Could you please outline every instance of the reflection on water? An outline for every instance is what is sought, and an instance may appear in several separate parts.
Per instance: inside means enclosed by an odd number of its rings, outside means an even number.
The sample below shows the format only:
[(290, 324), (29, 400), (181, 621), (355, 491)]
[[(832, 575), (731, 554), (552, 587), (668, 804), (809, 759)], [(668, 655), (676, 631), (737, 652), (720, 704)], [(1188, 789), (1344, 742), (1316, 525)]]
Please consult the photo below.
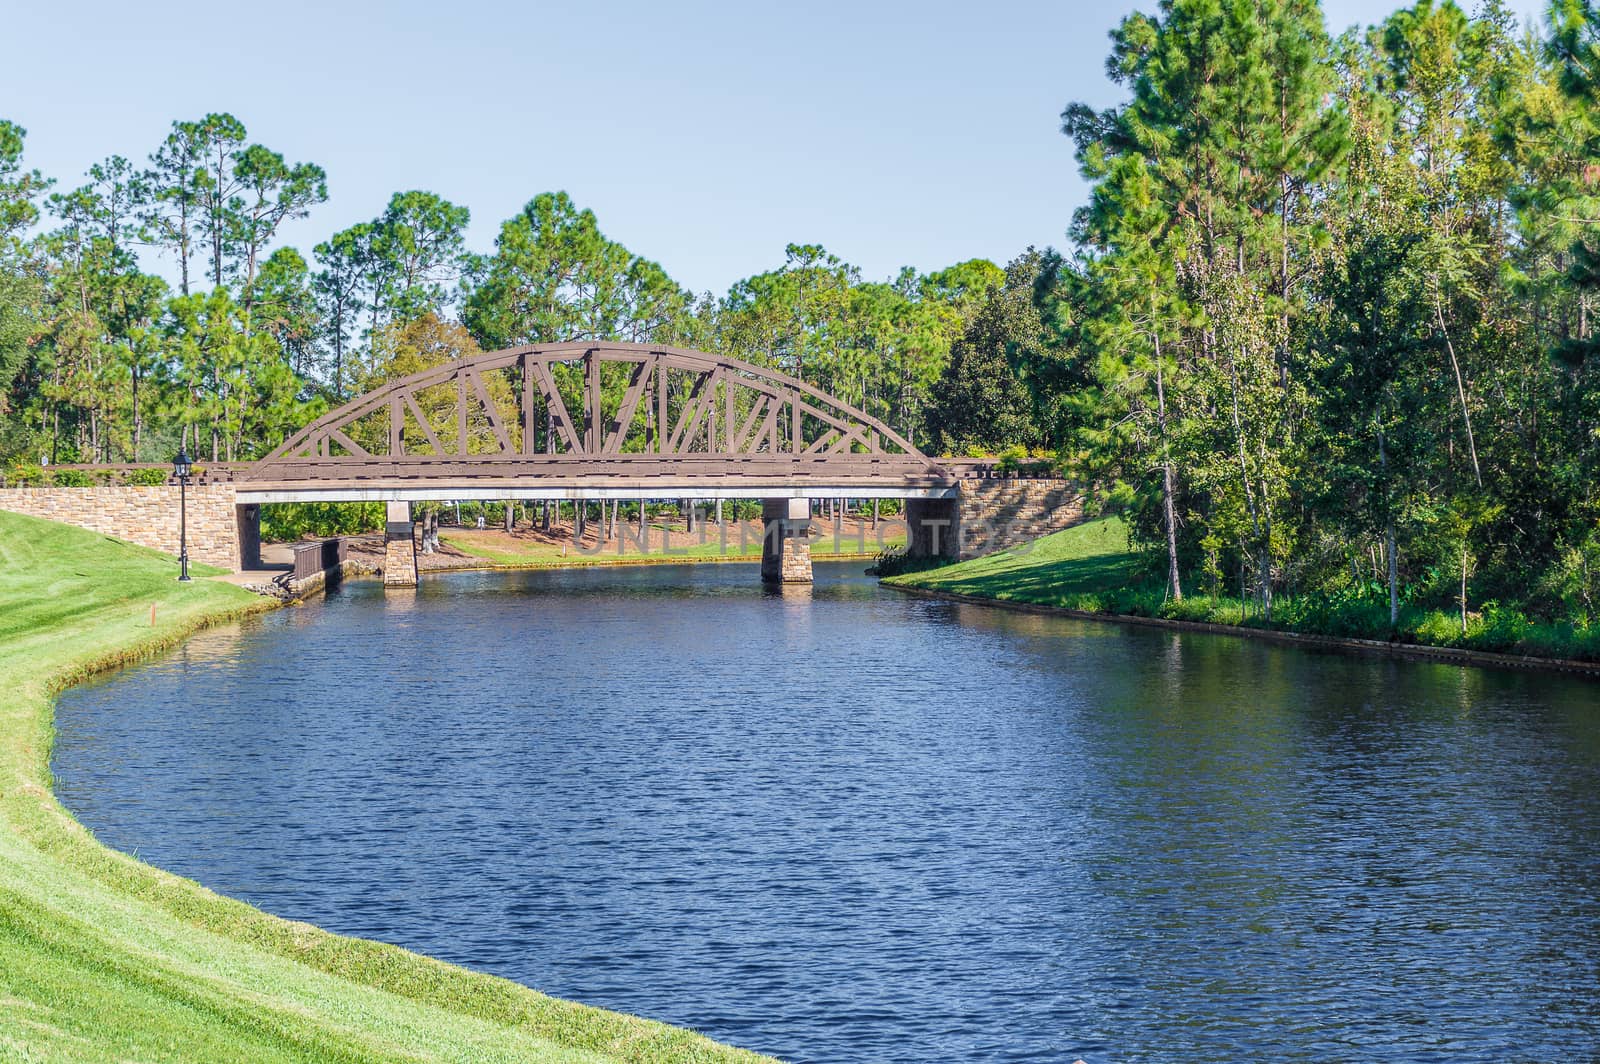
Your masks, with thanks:
[(405, 945), (570, 997), (666, 1020), (798, 1061), (1022, 1060), (1573, 1060), (1600, 1054), (1600, 698), (1584, 680), (1320, 654), (1223, 638), (1095, 625), (900, 597), (840, 566), (818, 565), (816, 587), (763, 592), (748, 565), (430, 577), (413, 593), (351, 583), (325, 601), (199, 635), (169, 656), (62, 697), (55, 769), (61, 798), (107, 843), (286, 916)]

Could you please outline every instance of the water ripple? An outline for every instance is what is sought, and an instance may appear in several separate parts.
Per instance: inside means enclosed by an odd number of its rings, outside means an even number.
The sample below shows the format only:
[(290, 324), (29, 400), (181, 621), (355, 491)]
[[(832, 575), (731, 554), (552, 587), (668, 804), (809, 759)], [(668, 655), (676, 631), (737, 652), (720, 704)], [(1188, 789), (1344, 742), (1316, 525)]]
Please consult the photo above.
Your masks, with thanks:
[(288, 917), (403, 945), (577, 999), (679, 1023), (795, 1061), (1088, 1060), (1093, 1064), (1189, 1059), (1442, 1061), (1592, 1059), (1600, 1052), (1600, 703), (1585, 681), (1316, 654), (1222, 638), (1128, 630), (902, 598), (827, 565), (809, 595), (764, 595), (747, 566), (449, 576), (400, 595), (357, 584), (318, 604), (199, 635), (170, 656), (63, 695), (54, 768), (61, 798), (107, 843)]

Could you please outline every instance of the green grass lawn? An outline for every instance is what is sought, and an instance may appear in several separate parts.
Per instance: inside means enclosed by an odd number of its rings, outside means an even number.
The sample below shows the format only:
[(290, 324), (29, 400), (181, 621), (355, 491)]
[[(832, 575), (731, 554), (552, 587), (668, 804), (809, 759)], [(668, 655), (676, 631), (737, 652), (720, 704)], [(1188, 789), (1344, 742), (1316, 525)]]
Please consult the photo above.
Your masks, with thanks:
[(201, 625), (261, 609), (264, 600), (233, 586), (205, 579), (179, 585), (173, 558), (63, 525), (0, 511), (0, 720), (0, 1061), (185, 1061), (751, 1061), (764, 1059), (665, 1025), (564, 1001), (386, 945), (341, 937), (272, 916), (101, 846), (51, 796), (48, 777), (52, 692), (89, 672), (170, 646)]
[(1600, 661), (1600, 627), (1552, 620), (1531, 619), (1512, 609), (1489, 607), (1471, 617), (1464, 633), (1456, 611), (1408, 604), (1401, 608), (1398, 625), (1392, 629), (1386, 600), (1347, 595), (1283, 594), (1277, 597), (1270, 622), (1235, 597), (1189, 594), (1179, 603), (1167, 598), (1162, 580), (1150, 577), (1151, 567), (1130, 550), (1125, 523), (1115, 516), (1092, 520), (1010, 550), (938, 568), (888, 577), (885, 584), (1110, 615), (1152, 617), (1352, 639), (1372, 640), (1559, 659)]
[(1133, 582), (1137, 576), (1137, 556), (1130, 553), (1126, 526), (1116, 516), (1089, 521), (1008, 550), (935, 569), (886, 578), (884, 584), (915, 587), (1003, 600), (1095, 611), (1101, 591)]

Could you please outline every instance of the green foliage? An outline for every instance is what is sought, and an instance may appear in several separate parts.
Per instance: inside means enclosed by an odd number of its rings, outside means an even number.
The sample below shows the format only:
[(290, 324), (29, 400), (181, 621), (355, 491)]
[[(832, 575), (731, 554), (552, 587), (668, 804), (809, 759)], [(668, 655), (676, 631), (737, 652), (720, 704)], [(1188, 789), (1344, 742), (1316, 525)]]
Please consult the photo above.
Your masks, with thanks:
[[(542, 192), (502, 225), (492, 255), (474, 256), (464, 245), (468, 211), (427, 190), (396, 192), (381, 214), (319, 242), (312, 258), (272, 244), (281, 222), (308, 212), (326, 195), (322, 171), (251, 142), (241, 121), (222, 112), (175, 124), (142, 169), (116, 156), (90, 167), (82, 186), (58, 192), (23, 162), (24, 131), (0, 120), (0, 459), (51, 463), (165, 458), (181, 444), (203, 458), (249, 460), (336, 400), (482, 347), (599, 338), (686, 344), (778, 368), (867, 411), (925, 450), (1002, 457), (1001, 471), (1028, 471), (1041, 449), (1082, 484), (1091, 513), (1122, 513), (1143, 574), (1166, 572), (1163, 610), (1198, 591), (1267, 624), (1280, 609), (1313, 611), (1312, 624), (1361, 628), (1374, 609), (1397, 631), (1411, 610), (1439, 611), (1470, 632), (1491, 600), (1533, 619), (1595, 617), (1600, 498), (1600, 23), (1592, 0), (1549, 0), (1546, 23), (1524, 34), (1499, 0), (1471, 12), (1444, 0), (1405, 6), (1374, 28), (1330, 40), (1317, 6), (1297, 0), (1163, 0), (1152, 13), (1127, 16), (1112, 35), (1108, 72), (1124, 97), (1109, 109), (1070, 104), (1061, 115), (1090, 188), (1065, 252), (1027, 250), (1004, 270), (982, 259), (875, 280), (819, 244), (789, 244), (779, 265), (736, 282), (722, 298), (687, 293), (656, 263), (617, 243), (566, 193)], [(138, 247), (158, 247), (179, 267), (177, 294), (139, 268)], [(624, 376), (605, 374), (602, 401), (615, 405)], [(470, 424), (469, 451), (488, 430)]]
[[(1073, 226), (1081, 254), (1056, 263), (1038, 298), (1058, 351), (1081, 368), (1083, 385), (1065, 390), (1063, 455), (1098, 505), (1124, 507), (1135, 542), (1168, 555), (1170, 599), (1196, 577), (1209, 595), (1247, 592), (1262, 623), (1290, 608), (1320, 628), (1398, 631), (1408, 610), (1454, 611), (1457, 632), (1473, 629), (1473, 603), (1495, 598), (1546, 616), (1588, 616), (1592, 585), (1584, 546), (1600, 518), (1600, 360), (1593, 323), (1600, 208), (1595, 168), (1600, 37), (1592, 4), (1555, 0), (1547, 38), (1518, 37), (1505, 7), (1491, 2), (1475, 15), (1429, 0), (1399, 11), (1372, 32), (1329, 41), (1315, 7), (1286, 1), (1242, 6), (1209, 0), (1168, 0), (1155, 16), (1131, 15), (1115, 33), (1108, 71), (1129, 93), (1124, 105), (1101, 111), (1073, 104), (1062, 114), (1093, 192)], [(1352, 602), (1348, 587), (1380, 588)]]
[(258, 277), (249, 291), (252, 325), (273, 337), (283, 357), (298, 378), (309, 379), (319, 368), (319, 332), (321, 325), (308, 263), (295, 248), (276, 249), (262, 265)]
[(944, 454), (992, 453), (1010, 445), (1033, 447), (1045, 441), (1046, 434), (1040, 423), (1040, 411), (1048, 405), (1047, 346), (1045, 329), (1034, 296), (1034, 285), (1043, 268), (1043, 256), (1031, 250), (1008, 266), (1002, 285), (992, 288), (978, 304), (960, 337), (952, 345), (949, 361), (933, 389), (928, 419), (933, 451)]
[[(26, 363), (42, 288), (36, 279), (6, 269), (0, 257), (0, 416), (5, 414), (10, 404), (8, 400), (13, 384)], [(5, 448), (8, 441), (0, 438), (0, 449)]]
[(952, 559), (942, 556), (914, 556), (909, 554), (904, 546), (886, 547), (877, 553), (866, 572), (880, 578), (896, 577), (926, 572), (944, 567), (953, 563)]
[(363, 503), (284, 503), (264, 505), (261, 509), (261, 533), (264, 542), (287, 542), (309, 537), (331, 537), (383, 530), (386, 511), (383, 503), (367, 502)]
[(0, 119), (0, 252), (11, 251), (10, 245), (38, 219), (38, 210), (35, 201), (51, 184), (36, 170), (24, 170), (22, 163), (26, 130), (11, 121)]
[(995, 472), (1002, 476), (1025, 476), (1036, 477), (1061, 475), (1063, 471), (1059, 460), (1036, 452), (1032, 452), (1020, 445), (1013, 445), (1006, 448), (995, 458)]
[(1002, 273), (990, 262), (975, 259), (923, 277), (907, 267), (890, 283), (862, 282), (859, 270), (817, 245), (788, 245), (784, 266), (737, 282), (714, 309), (711, 345), (751, 363), (778, 368), (878, 417), (916, 444), (925, 435), (932, 392), (947, 365), (952, 344), (1001, 282)]
[(1012, 445), (1002, 450), (997, 459), (996, 466), (997, 471), (1003, 475), (1013, 475), (1019, 472), (1028, 460), (1028, 452), (1026, 448), (1020, 445)]
[(33, 486), (43, 486), (51, 482), (46, 468), (37, 464), (24, 461), (14, 461), (6, 469), (4, 478), (6, 486), (20, 487)]
[(1490, 601), (1470, 617), (1465, 632), (1453, 611), (1410, 601), (1400, 610), (1398, 622), (1391, 624), (1385, 586), (1376, 580), (1340, 589), (1281, 596), (1269, 618), (1250, 599), (1210, 594), (1173, 599), (1130, 548), (1127, 526), (1112, 516), (1085, 523), (1012, 550), (922, 572), (887, 573), (890, 583), (1086, 612), (1253, 627), (1336, 637), (1600, 662), (1600, 627), (1585, 620), (1539, 620), (1517, 608)]
[(675, 284), (657, 264), (635, 255), (602, 234), (592, 211), (578, 209), (566, 192), (536, 195), (517, 216), (502, 224), (493, 255), (467, 298), (462, 319), (486, 350), (519, 344), (588, 339), (671, 342), (682, 336), (693, 297)]
[[(252, 142), (238, 118), (219, 112), (175, 123), (142, 170), (117, 156), (89, 168), (88, 183), (47, 201), (60, 227), (26, 241), (19, 235), (41, 219), (37, 204), (50, 182), (22, 168), (22, 130), (8, 123), (0, 128), (0, 203), (8, 230), (0, 261), (0, 416), (0, 456), (63, 461), (136, 461), (168, 455), (182, 445), (198, 456), (236, 462), (258, 457), (333, 403), (408, 370), (394, 343), (413, 324), (451, 325), (452, 310), (483, 347), (592, 338), (715, 348), (790, 371), (887, 421), (914, 440), (924, 430), (931, 389), (948, 363), (950, 346), (1004, 278), (993, 264), (976, 259), (925, 275), (907, 268), (886, 282), (863, 281), (856, 269), (815, 245), (790, 245), (782, 268), (738, 282), (723, 300), (687, 293), (656, 263), (605, 237), (595, 216), (563, 193), (541, 193), (502, 226), (493, 256), (474, 256), (464, 245), (468, 210), (422, 189), (396, 193), (380, 216), (341, 230), (315, 246), (314, 260), (272, 243), (284, 222), (304, 216), (327, 197), (323, 170)], [(140, 246), (153, 246), (171, 257), (179, 276), (176, 294), (140, 269)], [(625, 384), (612, 374), (602, 385), (609, 402)], [(1012, 305), (1026, 311), (1025, 284), (1013, 286)]]
[(168, 303), (167, 311), (156, 327), (168, 350), (174, 354), (170, 380), (184, 400), (176, 420), (198, 440), (208, 435), (212, 460), (232, 461), (258, 456), (310, 419), (299, 382), (270, 335), (253, 331), (248, 310), (234, 301), (227, 288), (217, 288), (207, 295), (179, 296)]

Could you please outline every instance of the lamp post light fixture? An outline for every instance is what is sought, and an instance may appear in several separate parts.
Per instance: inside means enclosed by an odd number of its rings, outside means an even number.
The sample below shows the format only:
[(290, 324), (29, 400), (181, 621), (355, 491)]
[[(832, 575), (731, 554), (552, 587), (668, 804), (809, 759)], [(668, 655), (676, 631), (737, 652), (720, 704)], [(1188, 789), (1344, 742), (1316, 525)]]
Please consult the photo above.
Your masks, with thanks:
[(186, 540), (186, 486), (192, 471), (192, 463), (184, 448), (180, 447), (180, 451), (173, 461), (173, 474), (180, 484), (180, 570), (179, 581), (190, 581)]

